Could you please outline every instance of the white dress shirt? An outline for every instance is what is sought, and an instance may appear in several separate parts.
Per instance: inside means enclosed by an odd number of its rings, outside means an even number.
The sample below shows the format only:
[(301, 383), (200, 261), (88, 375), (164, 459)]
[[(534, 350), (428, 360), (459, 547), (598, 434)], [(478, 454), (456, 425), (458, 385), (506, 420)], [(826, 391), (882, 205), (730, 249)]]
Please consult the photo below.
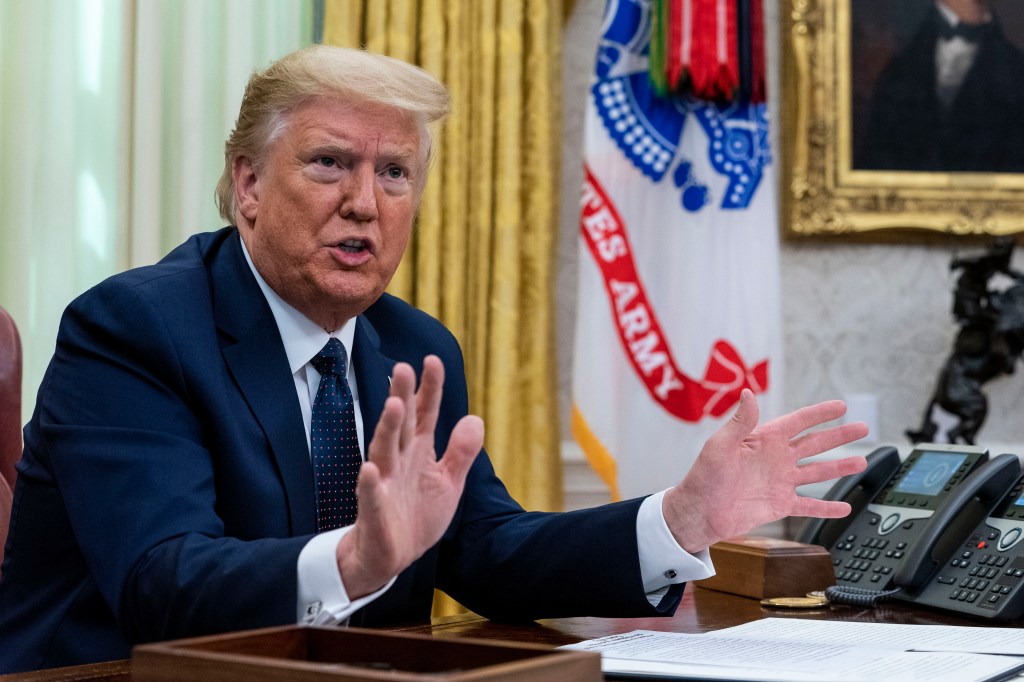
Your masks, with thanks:
[[(943, 107), (949, 110), (977, 56), (979, 45), (960, 36), (945, 38), (940, 36), (936, 42), (935, 53), (936, 77), (936, 95)], [(942, 2), (937, 2), (936, 7), (943, 19), (951, 26), (956, 27), (960, 22), (959, 17)], [(993, 19), (989, 13), (982, 23), (988, 23)]]
[[(307, 543), (300, 554), (297, 567), (298, 585), (297, 623), (323, 625), (343, 623), (356, 611), (390, 589), (397, 576), (393, 577), (377, 592), (351, 601), (341, 580), (335, 553), (336, 547), (342, 536), (350, 530), (351, 525), (318, 534)], [(340, 340), (349, 359), (348, 368), (353, 366), (352, 350), (356, 319), (349, 320), (342, 328), (331, 333), (326, 332), (275, 293), (256, 270), (243, 241), (242, 246), (246, 260), (270, 307), (280, 332), (292, 374), (305, 428), (308, 449), (312, 408), (320, 376), (310, 362), (332, 336)], [(714, 570), (707, 550), (692, 555), (684, 551), (674, 539), (661, 512), (663, 491), (645, 499), (637, 514), (637, 531), (640, 565), (645, 590), (651, 603), (657, 605), (672, 584), (714, 576)], [(347, 371), (347, 379), (353, 396), (358, 440), (364, 457), (366, 451), (358, 388), (353, 371)]]

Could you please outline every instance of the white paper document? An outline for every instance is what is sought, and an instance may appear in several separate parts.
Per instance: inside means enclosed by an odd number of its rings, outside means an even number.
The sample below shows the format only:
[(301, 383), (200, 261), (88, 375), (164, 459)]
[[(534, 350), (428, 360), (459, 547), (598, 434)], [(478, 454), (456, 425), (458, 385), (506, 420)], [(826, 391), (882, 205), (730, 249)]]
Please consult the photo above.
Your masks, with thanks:
[[(851, 623), (794, 619), (766, 619), (713, 633), (693, 635), (640, 630), (596, 639), (565, 647), (602, 652), (602, 669), (608, 675), (717, 680), (754, 680), (768, 682), (886, 682), (963, 682), (1010, 679), (1024, 666), (1024, 656), (994, 654), (1024, 652), (1024, 632), (1015, 629)], [(992, 639), (982, 635), (990, 631)]]
[(883, 643), (906, 650), (1004, 654), (1024, 656), (1024, 629), (1018, 628), (849, 622), (788, 618), (767, 618), (714, 632), (715, 636), (754, 638), (805, 642), (811, 641), (877, 645)]

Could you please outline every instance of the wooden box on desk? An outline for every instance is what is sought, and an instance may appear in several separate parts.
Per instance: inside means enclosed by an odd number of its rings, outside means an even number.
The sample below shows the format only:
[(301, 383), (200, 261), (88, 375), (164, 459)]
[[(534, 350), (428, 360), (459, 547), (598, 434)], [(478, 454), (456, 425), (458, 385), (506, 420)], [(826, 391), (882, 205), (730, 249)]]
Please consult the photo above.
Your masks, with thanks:
[(468, 639), (441, 639), (426, 635), (353, 628), (286, 626), (139, 645), (132, 650), (132, 680), (233, 680), (244, 682), (285, 679), (298, 682), (382, 680), (409, 682), (436, 680), (451, 682), (490, 680), (553, 682), (557, 680), (602, 680), (600, 653), (560, 650), (538, 645)]
[(761, 599), (765, 598), (805, 596), (811, 590), (821, 590), (835, 584), (834, 569), (831, 556), (824, 547), (759, 536), (738, 536), (712, 545), (710, 555), (716, 570), (716, 576), (694, 583), (701, 587)]

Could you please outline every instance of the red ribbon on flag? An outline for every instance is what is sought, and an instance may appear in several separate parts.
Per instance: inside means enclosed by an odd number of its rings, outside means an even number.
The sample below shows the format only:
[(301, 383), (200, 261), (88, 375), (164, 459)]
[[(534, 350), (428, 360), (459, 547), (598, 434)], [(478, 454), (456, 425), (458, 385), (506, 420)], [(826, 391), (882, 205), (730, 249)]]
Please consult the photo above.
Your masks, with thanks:
[(749, 369), (735, 348), (725, 340), (715, 341), (703, 379), (691, 378), (679, 368), (650, 301), (639, 277), (625, 225), (613, 202), (586, 164), (580, 224), (581, 234), (601, 273), (620, 340), (631, 364), (652, 398), (671, 414), (684, 421), (697, 422), (706, 416), (720, 417), (737, 403), (743, 388), (749, 388), (756, 393), (763, 393), (768, 388), (768, 361), (764, 359)]

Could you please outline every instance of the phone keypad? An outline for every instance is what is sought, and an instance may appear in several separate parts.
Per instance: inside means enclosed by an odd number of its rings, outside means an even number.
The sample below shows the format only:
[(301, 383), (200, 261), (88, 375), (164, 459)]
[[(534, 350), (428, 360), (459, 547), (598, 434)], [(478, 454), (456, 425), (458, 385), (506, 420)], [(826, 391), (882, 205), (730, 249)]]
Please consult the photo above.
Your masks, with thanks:
[(874, 536), (860, 537), (854, 533), (849, 533), (835, 544), (832, 551), (836, 582), (875, 588), (881, 588), (889, 583), (894, 571), (905, 554), (908, 542)]
[[(935, 583), (926, 593), (933, 596), (922, 600), (937, 605), (932, 599), (938, 598), (950, 602), (957, 601), (975, 605), (977, 615), (993, 614), (1018, 592), (1018, 588), (1024, 579), (1024, 556), (1013, 553), (1007, 553), (977, 550), (990, 547), (992, 542), (998, 539), (1000, 533), (991, 531), (986, 534), (976, 534), (969, 538), (958, 553), (941, 569), (935, 579)], [(935, 592), (941, 586), (945, 587), (945, 593)]]

